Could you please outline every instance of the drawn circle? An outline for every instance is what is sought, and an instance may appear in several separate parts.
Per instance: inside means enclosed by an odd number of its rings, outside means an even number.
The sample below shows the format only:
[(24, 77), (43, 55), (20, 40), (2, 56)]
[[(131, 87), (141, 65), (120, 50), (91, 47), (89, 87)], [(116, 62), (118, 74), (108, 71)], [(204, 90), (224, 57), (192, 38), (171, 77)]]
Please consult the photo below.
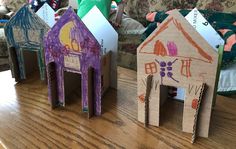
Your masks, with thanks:
[(165, 67), (166, 66), (166, 62), (162, 61), (161, 63), (160, 61), (160, 65), (161, 67)]
[(172, 66), (172, 62), (168, 62), (167, 64), (168, 66)]
[(161, 71), (160, 74), (161, 77), (164, 77), (165, 76), (165, 72)]
[(169, 71), (172, 71), (172, 67), (167, 67), (168, 72)]
[(167, 76), (171, 78), (173, 75), (173, 73), (172, 72), (168, 72), (167, 75)]
[(165, 68), (160, 68), (161, 71), (165, 71)]

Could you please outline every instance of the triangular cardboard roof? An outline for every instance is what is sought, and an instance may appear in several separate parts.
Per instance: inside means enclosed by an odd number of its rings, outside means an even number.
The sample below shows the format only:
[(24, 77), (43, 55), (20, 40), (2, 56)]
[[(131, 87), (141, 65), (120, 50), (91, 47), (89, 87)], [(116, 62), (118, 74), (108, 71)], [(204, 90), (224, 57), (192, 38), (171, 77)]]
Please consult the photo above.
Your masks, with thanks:
[(54, 9), (52, 9), (50, 5), (48, 3), (44, 3), (44, 4), (36, 13), (41, 19), (45, 21), (45, 23), (46, 23), (51, 27), (56, 23), (55, 18), (55, 13)]
[[(74, 38), (75, 42), (79, 42), (80, 44), (81, 49), (86, 50), (82, 52), (88, 52), (87, 50), (94, 50), (89, 52), (95, 53), (97, 53), (97, 51), (100, 55), (100, 50), (96, 50), (99, 49), (101, 49), (99, 44), (96, 39), (92, 34), (87, 28), (77, 15), (73, 10), (71, 7), (62, 15), (62, 16), (57, 22), (50, 30), (48, 33), (47, 37), (45, 39), (45, 46), (47, 47), (51, 46), (54, 47), (54, 50), (58, 50), (59, 53), (64, 47), (65, 46), (69, 46), (70, 48), (73, 46), (71, 42), (69, 40), (72, 35), (73, 37), (71, 38)], [(64, 32), (63, 39), (56, 38), (54, 37), (59, 37), (60, 31), (63, 26), (67, 24), (68, 25), (68, 29), (72, 26), (72, 27), (74, 30), (72, 34), (68, 33), (70, 32), (65, 28)], [(86, 47), (91, 47), (89, 48)]]
[[(177, 46), (179, 50), (178, 52), (179, 52), (177, 57), (189, 57), (193, 59), (199, 60), (211, 63), (217, 55), (217, 53), (203, 38), (189, 23), (177, 10), (174, 10), (168, 17), (167, 19), (163, 21), (151, 35), (138, 47), (137, 54), (142, 53), (151, 54), (155, 54), (155, 51), (153, 50), (153, 46), (158, 46), (167, 49), (169, 48), (164, 46), (165, 45), (171, 45), (172, 42), (179, 43)], [(192, 52), (188, 51), (184, 51), (180, 50), (183, 49), (181, 43), (183, 38), (187, 39), (188, 43), (189, 50)], [(169, 54), (167, 54), (165, 52), (163, 56), (174, 56)], [(155, 43), (157, 40), (159, 43)]]
[[(22, 6), (16, 13), (8, 22), (5, 26), (5, 33), (7, 37), (14, 37), (13, 36), (13, 31), (12, 29), (16, 27), (22, 28), (22, 30), (28, 30), (33, 29), (31, 30), (44, 29), (49, 29), (49, 26), (38, 16), (30, 9), (28, 4), (26, 4)], [(14, 42), (15, 44), (14, 38), (7, 38), (8, 42), (8, 43), (10, 46), (14, 46)]]

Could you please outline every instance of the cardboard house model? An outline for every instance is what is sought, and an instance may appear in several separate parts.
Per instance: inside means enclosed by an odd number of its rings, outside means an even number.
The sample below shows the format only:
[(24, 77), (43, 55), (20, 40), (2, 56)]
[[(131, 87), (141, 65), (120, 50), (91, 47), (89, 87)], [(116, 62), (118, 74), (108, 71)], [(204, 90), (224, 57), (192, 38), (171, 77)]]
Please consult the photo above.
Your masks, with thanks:
[(45, 33), (49, 30), (49, 26), (34, 13), (29, 7), (29, 5), (24, 5), (19, 10), (9, 21), (6, 25), (4, 29), (5, 29), (5, 33), (9, 49), (10, 57), (10, 63), (13, 77), (15, 77), (16, 81), (23, 79), (26, 79), (26, 74), (30, 73), (35, 69), (35, 65), (38, 65), (41, 80), (45, 80), (45, 67), (44, 60), (43, 41), (43, 37)]
[[(167, 91), (168, 87), (180, 87), (185, 89), (185, 96), (183, 108), (182, 127), (182, 131), (192, 134), (192, 142), (194, 141), (196, 134), (203, 137), (208, 137), (213, 98), (214, 94), (218, 60), (218, 54), (188, 22), (178, 11), (173, 11), (166, 20), (163, 21), (158, 27), (137, 49), (138, 74), (138, 120), (146, 124), (157, 126), (161, 126), (161, 111), (165, 102), (167, 101)], [(173, 109), (170, 109), (169, 112), (170, 114)]]
[[(81, 88), (82, 107), (83, 111), (88, 111), (89, 117), (93, 115), (101, 115), (101, 96), (106, 90), (110, 85), (110, 80), (109, 82), (110, 75), (109, 71), (110, 67), (110, 52), (102, 56), (101, 47), (99, 43), (73, 10), (69, 8), (58, 21), (51, 29), (48, 33), (44, 40), (45, 46), (45, 58), (48, 76), (48, 80), (49, 84), (48, 88), (49, 90), (49, 99), (52, 107), (59, 105), (65, 106), (66, 100), (67, 100), (66, 96), (71, 93), (72, 95), (72, 90), (79, 91), (78, 86), (79, 84)], [(79, 80), (74, 79), (72, 74), (81, 76)], [(65, 77), (71, 73), (70, 77)]]

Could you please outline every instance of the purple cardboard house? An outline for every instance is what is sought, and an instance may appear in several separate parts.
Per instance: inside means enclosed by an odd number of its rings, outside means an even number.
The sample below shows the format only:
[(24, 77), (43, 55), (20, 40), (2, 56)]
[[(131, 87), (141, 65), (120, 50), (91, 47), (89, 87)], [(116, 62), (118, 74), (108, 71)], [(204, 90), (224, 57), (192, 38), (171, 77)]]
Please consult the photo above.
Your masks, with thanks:
[(44, 40), (45, 52), (45, 58), (48, 76), (49, 101), (51, 102), (52, 107), (59, 105), (65, 106), (65, 78), (64, 79), (65, 73), (70, 72), (74, 74), (80, 74), (81, 78), (80, 82), (71, 81), (68, 88), (73, 88), (72, 86), (76, 85), (81, 83), (81, 89), (82, 107), (83, 111), (88, 111), (90, 118), (93, 114), (97, 115), (101, 115), (101, 96), (108, 86), (109, 78), (109, 69), (110, 54), (102, 55), (101, 52), (101, 48), (99, 44), (95, 38), (90, 32), (77, 15), (70, 7), (51, 29), (48, 33)]

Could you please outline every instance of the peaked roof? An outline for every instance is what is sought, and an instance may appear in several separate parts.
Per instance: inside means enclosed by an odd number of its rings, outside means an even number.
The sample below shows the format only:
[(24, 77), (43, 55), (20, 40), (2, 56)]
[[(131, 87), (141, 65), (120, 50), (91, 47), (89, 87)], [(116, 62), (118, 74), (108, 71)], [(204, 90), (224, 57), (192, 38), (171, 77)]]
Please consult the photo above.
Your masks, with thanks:
[(48, 25), (39, 17), (30, 9), (28, 4), (26, 4), (22, 6), (17, 12), (9, 21), (6, 25), (7, 26), (15, 26), (13, 25), (19, 26), (23, 29), (26, 30), (31, 28), (34, 29), (44, 28), (48, 28)]
[(17, 26), (18, 27), (23, 31), (25, 32), (30, 29), (36, 30), (37, 29), (43, 29), (47, 31), (49, 28), (49, 26), (39, 17), (30, 9), (28, 4), (26, 4), (22, 6), (17, 12), (7, 23), (4, 28), (5, 30), (5, 36), (6, 34), (8, 44), (12, 46), (12, 45), (16, 45), (15, 44), (13, 33), (13, 28)]
[[(212, 54), (209, 54), (209, 52), (217, 55), (216, 51), (206, 42), (203, 38), (189, 23), (177, 10), (174, 10), (157, 28), (138, 48), (138, 52), (140, 53), (155, 54), (155, 52), (150, 52), (145, 51), (144, 47), (154, 40), (156, 40), (156, 37), (169, 28), (172, 23), (175, 27), (175, 29), (180, 33), (171, 36), (178, 39), (178, 36), (183, 35), (186, 40), (194, 47), (193, 49), (202, 57), (200, 59), (197, 57), (191, 57), (194, 59), (198, 59), (204, 61), (211, 63), (213, 60)], [(206, 49), (201, 46), (203, 45), (208, 48), (206, 48)], [(206, 50), (210, 49), (211, 51), (206, 51)], [(196, 38), (199, 40), (198, 42), (196, 39)], [(158, 39), (157, 42), (160, 42)], [(195, 39), (194, 37), (195, 35)], [(191, 50), (192, 48), (191, 49), (188, 50)]]
[[(100, 49), (100, 45), (96, 39), (84, 24), (78, 16), (70, 6), (68, 9), (56, 23), (50, 30), (48, 33), (46, 39), (45, 37), (46, 42), (49, 38), (50, 39), (53, 41), (47, 43), (51, 45), (45, 45), (48, 46), (58, 46), (59, 50), (62, 45), (57, 43), (60, 43), (60, 39), (54, 37), (59, 37), (61, 28), (68, 23), (71, 23), (72, 25), (72, 29), (73, 31), (69, 34), (64, 36), (68, 36), (68, 40), (69, 38), (73, 38), (73, 40), (79, 43), (82, 49), (86, 48), (85, 49), (89, 50), (88, 48), (93, 49), (96, 47)], [(99, 50), (98, 52), (100, 52)]]

